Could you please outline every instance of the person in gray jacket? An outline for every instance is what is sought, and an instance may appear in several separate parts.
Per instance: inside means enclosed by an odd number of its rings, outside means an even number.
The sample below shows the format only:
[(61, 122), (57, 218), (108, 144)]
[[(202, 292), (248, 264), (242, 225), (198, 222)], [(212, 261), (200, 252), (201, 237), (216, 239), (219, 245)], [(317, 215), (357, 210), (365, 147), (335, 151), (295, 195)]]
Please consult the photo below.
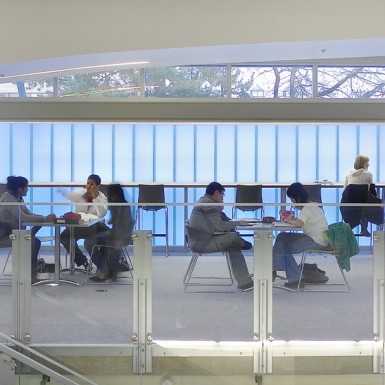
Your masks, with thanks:
[[(212, 182), (207, 186), (205, 195), (201, 197), (193, 209), (189, 223), (189, 227), (198, 231), (203, 235), (196, 238), (188, 238), (189, 245), (193, 251), (205, 253), (214, 252), (228, 252), (233, 273), (239, 289), (243, 291), (248, 291), (253, 289), (253, 281), (249, 273), (243, 254), (241, 250), (247, 250), (252, 248), (252, 244), (244, 240), (234, 229), (238, 226), (245, 226), (249, 223), (245, 221), (232, 221), (224, 214), (222, 205), (225, 189), (219, 182)], [(204, 203), (215, 203), (220, 205), (215, 206), (211, 205), (199, 205)], [(216, 235), (214, 233), (222, 233), (224, 234)]]
[[(55, 214), (50, 214), (46, 216), (33, 214), (25, 205), (24, 203), (23, 197), (27, 195), (29, 187), (27, 178), (20, 176), (9, 176), (7, 179), (7, 191), (2, 194), (0, 198), (0, 245), (12, 247), (12, 243), (9, 237), (13, 229), (25, 229), (22, 223), (31, 222), (53, 222), (56, 217)], [(41, 243), (39, 239), (32, 235), (31, 240), (31, 282), (34, 283), (38, 280), (36, 278), (37, 272), (37, 259)], [(40, 227), (36, 227), (31, 230), (31, 235), (36, 233)], [(19, 205), (6, 205), (1, 203), (16, 203), (18, 202), (22, 203)]]

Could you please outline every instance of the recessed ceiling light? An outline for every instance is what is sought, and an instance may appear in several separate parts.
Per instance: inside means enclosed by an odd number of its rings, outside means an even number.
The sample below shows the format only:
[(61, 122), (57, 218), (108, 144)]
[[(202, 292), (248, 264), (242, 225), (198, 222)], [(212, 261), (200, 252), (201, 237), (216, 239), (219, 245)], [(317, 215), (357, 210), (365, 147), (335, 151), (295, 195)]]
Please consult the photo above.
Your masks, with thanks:
[(10, 79), (24, 77), (28, 77), (40, 75), (54, 74), (71, 71), (88, 70), (88, 69), (92, 70), (119, 67), (139, 65), (145, 64), (149, 64), (151, 62), (144, 61), (142, 62), (134, 62), (120, 63), (112, 64), (98, 65), (90, 66), (74, 67), (62, 69), (51, 70), (35, 72), (25, 73), (14, 75), (10, 75), (0, 74), (0, 79)]

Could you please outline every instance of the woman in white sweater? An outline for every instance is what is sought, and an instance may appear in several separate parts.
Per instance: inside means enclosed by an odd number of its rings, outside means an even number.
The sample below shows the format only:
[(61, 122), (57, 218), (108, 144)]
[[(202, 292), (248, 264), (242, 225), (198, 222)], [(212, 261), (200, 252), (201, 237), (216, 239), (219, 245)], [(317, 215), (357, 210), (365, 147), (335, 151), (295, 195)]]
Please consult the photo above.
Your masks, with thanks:
[[(368, 171), (369, 163), (369, 158), (364, 155), (358, 155), (355, 160), (354, 165), (354, 170), (349, 171), (345, 179), (344, 188), (351, 184), (367, 184), (369, 189), (373, 182), (373, 178), (372, 173)], [(368, 226), (368, 221), (362, 217), (360, 221), (361, 227), (361, 234), (366, 236), (370, 236), (370, 233), (367, 228)]]

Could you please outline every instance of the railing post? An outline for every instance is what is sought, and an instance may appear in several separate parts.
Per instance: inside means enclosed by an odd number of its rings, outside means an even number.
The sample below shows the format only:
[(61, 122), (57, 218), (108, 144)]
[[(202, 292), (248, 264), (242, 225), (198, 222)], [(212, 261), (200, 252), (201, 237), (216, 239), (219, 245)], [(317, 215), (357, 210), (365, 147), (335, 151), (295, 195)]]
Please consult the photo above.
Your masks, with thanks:
[(10, 236), (12, 243), (12, 288), (13, 308), (14, 338), (19, 341), (26, 344), (31, 342), (30, 322), (31, 282), (31, 236), (29, 231), (23, 230), (14, 230)]
[(256, 230), (254, 236), (254, 339), (255, 343), (254, 354), (254, 373), (258, 375), (266, 374), (271, 372), (271, 350), (267, 349), (266, 343), (272, 340), (272, 249), (272, 243), (274, 236), (271, 231), (260, 231)]
[(384, 368), (384, 331), (385, 327), (384, 323), (385, 319), (384, 315), (385, 303), (385, 233), (382, 231), (375, 231), (373, 237), (374, 241), (373, 258), (373, 338), (378, 344), (377, 349), (374, 349), (373, 354), (373, 373), (385, 373)]
[(144, 374), (152, 372), (152, 237), (152, 232), (147, 230), (134, 231), (133, 240), (133, 272), (134, 276), (133, 283), (133, 330), (132, 341), (134, 346), (133, 357), (133, 372), (137, 374)]

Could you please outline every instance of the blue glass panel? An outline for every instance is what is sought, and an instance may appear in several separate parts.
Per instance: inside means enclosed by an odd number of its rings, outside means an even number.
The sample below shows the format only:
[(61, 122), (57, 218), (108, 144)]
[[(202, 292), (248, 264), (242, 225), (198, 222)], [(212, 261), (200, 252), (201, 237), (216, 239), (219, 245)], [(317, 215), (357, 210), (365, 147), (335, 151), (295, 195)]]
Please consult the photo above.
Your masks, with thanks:
[(215, 173), (215, 152), (214, 129), (214, 125), (197, 125), (196, 128), (196, 181), (206, 181), (210, 182), (214, 180), (216, 176)]
[(302, 125), (298, 127), (298, 181), (305, 183), (310, 183), (314, 182), (317, 178), (317, 151), (316, 128), (314, 125)]
[(129, 182), (133, 181), (133, 125), (125, 124), (116, 124), (115, 127), (115, 132), (114, 151), (113, 155), (114, 159), (114, 177), (115, 181), (122, 182)]
[(51, 124), (33, 124), (32, 137), (32, 161), (33, 167), (31, 173), (31, 179), (35, 182), (45, 182), (51, 180), (51, 159), (52, 161), (51, 146), (52, 141), (51, 134)]
[(296, 138), (297, 136), (296, 126), (288, 125), (280, 125), (278, 128), (278, 152), (277, 156), (278, 160), (278, 182), (292, 182), (297, 181), (296, 168), (297, 167), (296, 160), (296, 146), (297, 142)]
[(134, 170), (134, 177), (136, 182), (150, 182), (154, 181), (154, 167), (153, 162), (154, 158), (153, 135), (153, 125), (147, 124), (142, 124), (138, 125), (135, 125), (135, 133), (134, 131), (135, 138), (134, 149), (135, 147)]
[(339, 173), (339, 181), (344, 182), (346, 174), (348, 173), (348, 171), (353, 169), (354, 161), (358, 153), (358, 144), (357, 125), (339, 125), (339, 147), (338, 151), (339, 159), (339, 163), (338, 167)]
[(175, 180), (178, 182), (194, 182), (195, 168), (196, 166), (194, 162), (194, 125), (177, 125), (176, 128), (175, 149), (176, 153), (175, 164)]
[(337, 181), (337, 163), (338, 155), (336, 151), (337, 149), (337, 129), (335, 125), (319, 125), (319, 150), (318, 179), (321, 180)]
[(258, 172), (258, 182), (270, 182), (277, 181), (276, 176), (275, 167), (276, 169), (276, 148), (275, 125), (258, 125), (258, 160), (257, 164)]
[(256, 173), (256, 127), (253, 125), (239, 125), (237, 131), (237, 170), (236, 168), (237, 180), (239, 182), (254, 182), (259, 179)]
[(157, 125), (155, 134), (156, 138), (155, 147), (156, 145), (155, 154), (155, 181), (164, 182), (172, 182), (174, 179), (173, 175), (174, 161), (174, 148), (173, 144), (174, 134), (174, 125), (159, 124), (161, 125)]
[(31, 140), (30, 131), (31, 125), (28, 123), (18, 123), (16, 124), (12, 124), (11, 153), (12, 152), (11, 164), (11, 168), (10, 173), (14, 175), (20, 175), (30, 179), (31, 161)]
[(234, 143), (235, 133), (235, 125), (217, 125), (217, 174), (216, 178), (220, 183), (229, 182), (234, 182), (235, 178), (235, 147)]
[(72, 163), (72, 151), (71, 124), (66, 124), (58, 123), (53, 125), (53, 138), (52, 136), (53, 146), (52, 160), (53, 166), (53, 181), (58, 182), (68, 182), (72, 181), (72, 174), (74, 165)]
[[(385, 148), (385, 125), (379, 125), (380, 131), (377, 146), (379, 150), (378, 159), (377, 164), (378, 162), (378, 170), (377, 174), (378, 178), (378, 181), (384, 181), (385, 179), (385, 151), (382, 150)], [(372, 167), (374, 166), (372, 161)]]
[(0, 182), (5, 182), (7, 177), (10, 175), (11, 166), (11, 162), (10, 133), (10, 124), (6, 123), (4, 124), (0, 123), (0, 134), (2, 139), (0, 142), (0, 151), (2, 160), (0, 163)]
[(376, 144), (377, 140), (377, 125), (360, 125), (359, 130), (359, 154), (369, 156), (369, 171), (371, 171), (373, 175), (373, 181), (377, 181), (377, 159), (378, 155), (377, 150), (378, 149)]
[(88, 175), (93, 173), (97, 173), (97, 170), (94, 170), (93, 155), (93, 124), (74, 124), (73, 156), (73, 163), (74, 167), (73, 174), (73, 181), (78, 182), (86, 182)]
[(113, 172), (112, 161), (113, 158), (112, 153), (113, 148), (112, 145), (113, 129), (113, 125), (109, 124), (95, 124), (94, 127), (94, 140), (93, 157), (94, 161), (93, 168), (93, 173), (100, 175), (103, 183), (110, 183), (113, 179), (112, 170)]

